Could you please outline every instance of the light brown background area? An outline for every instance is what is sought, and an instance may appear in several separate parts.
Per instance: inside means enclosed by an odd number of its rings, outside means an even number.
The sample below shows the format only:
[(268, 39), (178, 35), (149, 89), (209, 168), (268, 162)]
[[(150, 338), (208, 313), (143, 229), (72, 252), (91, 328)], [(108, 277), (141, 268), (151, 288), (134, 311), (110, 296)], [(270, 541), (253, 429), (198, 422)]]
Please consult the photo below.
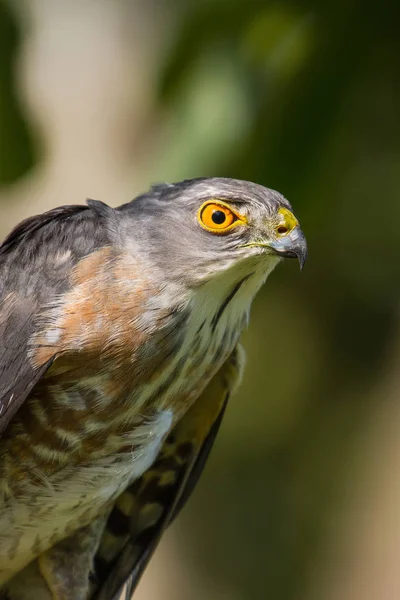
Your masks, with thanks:
[(22, 218), (60, 204), (81, 203), (89, 196), (115, 205), (125, 202), (153, 182), (208, 175), (247, 178), (280, 190), (292, 202), (308, 237), (310, 257), (303, 274), (291, 263), (278, 268), (254, 303), (250, 327), (243, 338), (249, 363), (241, 390), (230, 404), (215, 448), (196, 492), (178, 520), (164, 538), (135, 596), (140, 600), (397, 600), (400, 596), (400, 412), (399, 262), (400, 244), (398, 83), (396, 77), (399, 53), (395, 2), (377, 6), (370, 15), (361, 1), (255, 3), (242, 0), (191, 3), (117, 0), (29, 0), (0, 3), (0, 237)]

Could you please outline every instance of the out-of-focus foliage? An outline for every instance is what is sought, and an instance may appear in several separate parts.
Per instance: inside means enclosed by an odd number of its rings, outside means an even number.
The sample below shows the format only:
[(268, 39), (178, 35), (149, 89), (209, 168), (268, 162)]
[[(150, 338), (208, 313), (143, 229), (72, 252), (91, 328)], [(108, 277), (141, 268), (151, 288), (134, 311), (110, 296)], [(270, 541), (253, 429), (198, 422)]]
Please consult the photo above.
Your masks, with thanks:
[(7, 3), (0, 2), (0, 184), (12, 182), (21, 175), (32, 165), (34, 153), (30, 135), (22, 115), (16, 94), (15, 75), (14, 66), (18, 47), (19, 35), (16, 23)]
[[(153, 180), (177, 180), (185, 177), (220, 175), (252, 180), (280, 190), (293, 204), (309, 241), (309, 261), (301, 275), (292, 264), (278, 268), (254, 303), (250, 329), (244, 337), (249, 362), (241, 391), (231, 403), (207, 471), (177, 526), (182, 542), (182, 562), (189, 561), (193, 582), (193, 598), (241, 600), (297, 600), (305, 596), (318, 556), (352, 473), (354, 446), (381, 399), (370, 392), (387, 371), (398, 312), (400, 269), (400, 202), (400, 159), (398, 2), (366, 3), (360, 0), (311, 3), (307, 1), (254, 2), (246, 0), (170, 3), (175, 19), (158, 73), (156, 116), (169, 145), (160, 156), (154, 155), (150, 169)], [(0, 22), (0, 126), (0, 177), (3, 181), (22, 172), (31, 160), (30, 148), (20, 119), (10, 77), (16, 34), (5, 12)]]

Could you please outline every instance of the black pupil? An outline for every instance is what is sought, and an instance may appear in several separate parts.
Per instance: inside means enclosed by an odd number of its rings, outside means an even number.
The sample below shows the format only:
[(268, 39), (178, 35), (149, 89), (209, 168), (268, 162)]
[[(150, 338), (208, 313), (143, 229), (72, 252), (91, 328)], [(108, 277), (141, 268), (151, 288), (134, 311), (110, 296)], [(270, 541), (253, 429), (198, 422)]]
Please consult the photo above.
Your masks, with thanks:
[(219, 210), (215, 210), (212, 214), (212, 221), (216, 224), (220, 225), (224, 223), (226, 219), (226, 216), (224, 212)]

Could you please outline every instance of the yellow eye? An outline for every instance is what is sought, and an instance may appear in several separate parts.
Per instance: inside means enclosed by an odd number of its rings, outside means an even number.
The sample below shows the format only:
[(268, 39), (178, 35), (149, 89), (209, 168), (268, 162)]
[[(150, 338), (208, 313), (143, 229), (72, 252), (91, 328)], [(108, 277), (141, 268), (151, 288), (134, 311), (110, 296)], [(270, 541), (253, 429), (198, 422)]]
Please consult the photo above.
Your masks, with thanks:
[(207, 230), (217, 233), (223, 233), (230, 229), (237, 224), (245, 222), (245, 217), (234, 212), (227, 204), (220, 202), (207, 202), (201, 206), (198, 215), (199, 222)]

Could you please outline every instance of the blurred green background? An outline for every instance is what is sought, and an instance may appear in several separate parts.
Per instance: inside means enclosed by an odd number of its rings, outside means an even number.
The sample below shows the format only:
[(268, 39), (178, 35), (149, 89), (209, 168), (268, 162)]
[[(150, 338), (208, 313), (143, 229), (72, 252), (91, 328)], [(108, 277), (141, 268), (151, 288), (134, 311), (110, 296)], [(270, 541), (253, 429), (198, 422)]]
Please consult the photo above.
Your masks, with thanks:
[[(393, 491), (393, 462), (400, 452), (396, 442), (400, 428), (396, 399), (398, 393), (400, 242), (399, 6), (398, 2), (327, 1), (257, 2), (242, 0), (140, 2), (116, 0), (0, 2), (0, 235), (21, 218), (54, 205), (83, 202), (87, 195), (120, 205), (152, 182), (215, 175), (249, 179), (279, 190), (292, 202), (309, 242), (309, 261), (301, 275), (294, 264), (286, 264), (274, 273), (254, 303), (250, 327), (243, 338), (249, 362), (241, 391), (231, 402), (214, 452), (193, 498), (162, 544), (139, 590), (138, 598), (211, 600), (400, 598), (400, 581), (390, 569), (374, 570), (373, 585), (364, 589), (376, 562), (362, 546), (381, 548), (387, 564), (400, 558), (400, 546), (388, 542), (399, 513), (383, 523), (381, 519)], [(371, 509), (366, 519), (356, 520), (367, 504)]]

